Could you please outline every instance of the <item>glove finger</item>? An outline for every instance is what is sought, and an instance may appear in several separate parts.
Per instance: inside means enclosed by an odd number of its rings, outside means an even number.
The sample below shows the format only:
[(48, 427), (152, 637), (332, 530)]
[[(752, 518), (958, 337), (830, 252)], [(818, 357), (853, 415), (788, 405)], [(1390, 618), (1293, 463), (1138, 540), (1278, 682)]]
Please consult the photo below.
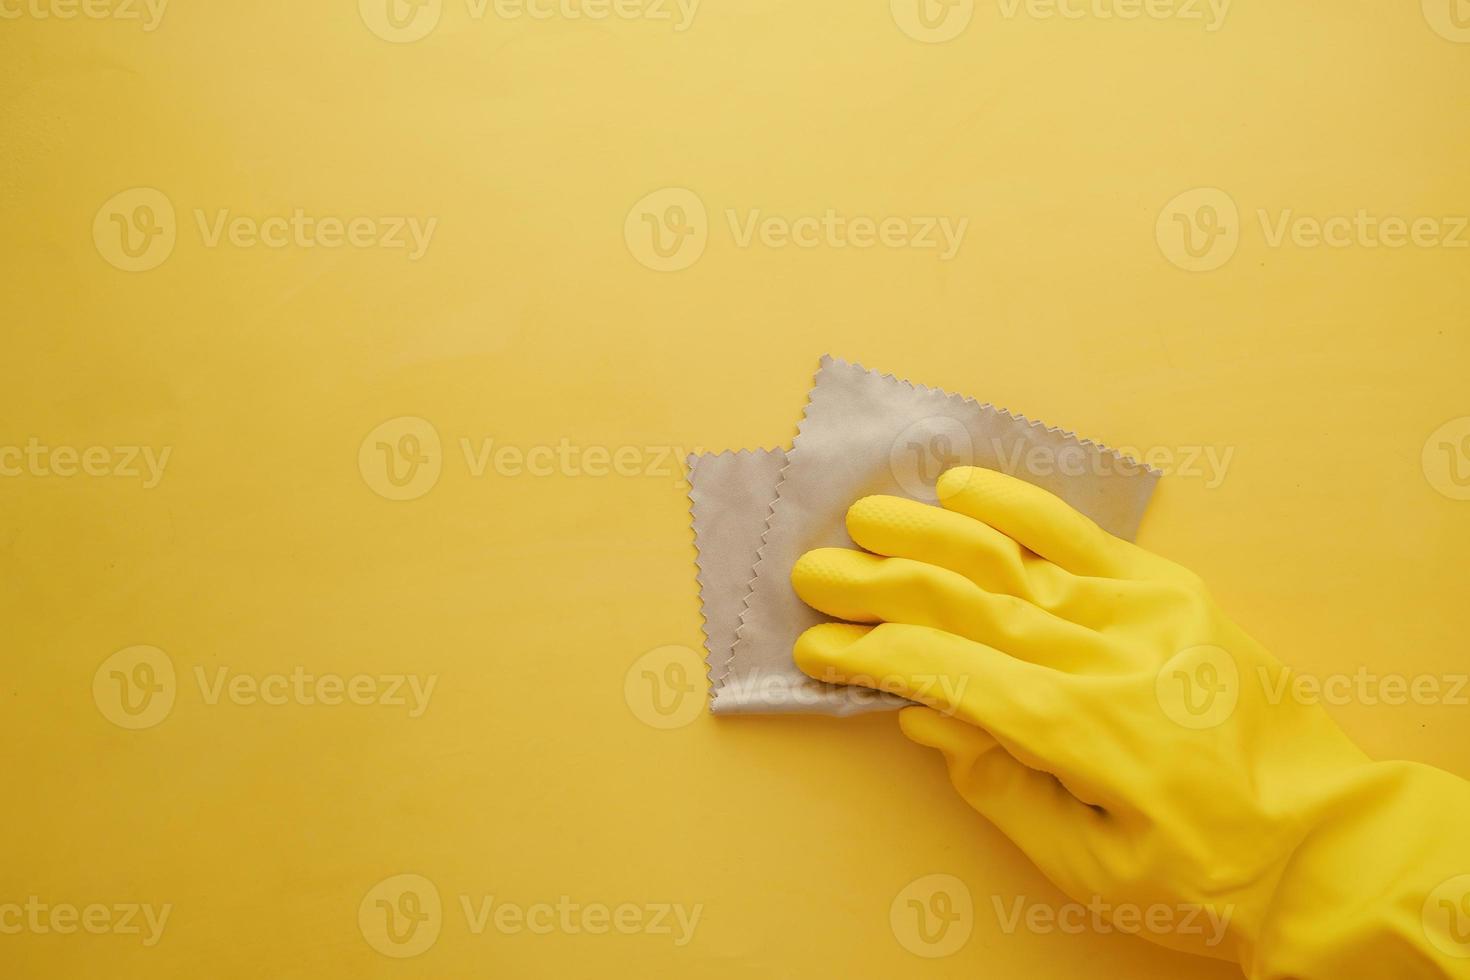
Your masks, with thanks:
[(1109, 851), (1109, 817), (1102, 811), (1080, 801), (1052, 774), (1029, 767), (1011, 755), (992, 734), (928, 707), (903, 708), (899, 715), (900, 728), (911, 741), (943, 752), (953, 785), (969, 805), (988, 819), (1032, 860), (1054, 884), (1074, 897), (1101, 893), (1108, 876), (1099, 856)]
[(984, 643), (1014, 657), (1069, 671), (1092, 669), (1112, 658), (1104, 636), (1056, 616), (1016, 596), (986, 592), (966, 577), (948, 569), (904, 558), (883, 558), (851, 549), (825, 548), (804, 553), (792, 570), (793, 589), (809, 606), (836, 618), (858, 623), (889, 622), (928, 626)]
[(1117, 580), (1077, 576), (1025, 548), (997, 530), (962, 513), (900, 497), (875, 495), (859, 499), (848, 511), (846, 524), (849, 535), (860, 547), (880, 555), (913, 559), (955, 571), (989, 592), (1017, 596), (1075, 623), (1096, 629), (1114, 619)]
[(1019, 596), (1050, 609), (1050, 599), (1068, 586), (1069, 574), (1052, 563), (1039, 560), (1010, 538), (991, 527), (962, 514), (906, 498), (874, 494), (857, 500), (846, 513), (846, 528), (855, 543), (874, 554), (913, 559), (953, 570), (989, 591)]
[(1094, 755), (1086, 750), (1099, 742), (1099, 735), (1086, 727), (1088, 715), (1072, 708), (1071, 675), (1009, 656), (993, 648), (931, 627), (887, 622), (874, 627), (842, 623), (822, 623), (803, 632), (792, 650), (796, 666), (809, 676), (828, 683), (853, 684), (897, 694), (986, 729), (1007, 744), (1017, 746), (1050, 771), (1093, 784)]
[(1094, 522), (1048, 491), (1007, 474), (979, 467), (964, 466), (948, 470), (938, 479), (937, 492), (941, 506), (982, 522), (1017, 541), (1022, 546), (1080, 576), (1128, 577), (1133, 564), (1133, 546), (1103, 531)]

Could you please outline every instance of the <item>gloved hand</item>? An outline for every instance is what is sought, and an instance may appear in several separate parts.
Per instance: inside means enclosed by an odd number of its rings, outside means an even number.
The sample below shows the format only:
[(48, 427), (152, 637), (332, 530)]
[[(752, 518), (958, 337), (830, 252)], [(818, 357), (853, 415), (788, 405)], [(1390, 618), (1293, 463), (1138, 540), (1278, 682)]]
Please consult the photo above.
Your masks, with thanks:
[(828, 548), (806, 553), (793, 570), (794, 589), (812, 607), (842, 621), (808, 629), (795, 646), (796, 663), (814, 679), (884, 688), (929, 706), (903, 709), (898, 720), (909, 739), (943, 751), (955, 788), (1074, 899), (1141, 908), (1203, 908), (1228, 921), (1226, 941), (1210, 947), (1210, 931), (1147, 934), (1161, 945), (1238, 961), (1248, 976), (1263, 978), (1470, 977), (1470, 783), (1414, 762), (1370, 762), (1319, 706), (1291, 697), (1287, 669), (1221, 614), (1194, 573), (1107, 533), (1047, 491), (995, 471), (964, 466), (945, 473), (937, 484), (941, 507), (884, 495), (860, 499), (847, 514), (848, 533), (867, 552)]

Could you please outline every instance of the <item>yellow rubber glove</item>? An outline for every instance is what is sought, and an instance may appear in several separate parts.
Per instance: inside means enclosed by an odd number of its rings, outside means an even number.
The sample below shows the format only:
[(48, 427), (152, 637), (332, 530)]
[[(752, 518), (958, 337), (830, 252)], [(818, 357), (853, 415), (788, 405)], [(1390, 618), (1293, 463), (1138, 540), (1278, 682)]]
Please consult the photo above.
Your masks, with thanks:
[(1237, 961), (1251, 978), (1351, 978), (1470, 977), (1470, 783), (1424, 764), (1370, 761), (1317, 705), (1291, 698), (1284, 667), (1222, 614), (1194, 573), (1105, 532), (1048, 492), (998, 472), (962, 466), (939, 479), (940, 508), (886, 495), (863, 498), (847, 514), (848, 533), (867, 552), (825, 548), (805, 554), (792, 572), (795, 590), (810, 606), (848, 623), (822, 624), (803, 633), (794, 652), (799, 667), (818, 680), (883, 688), (927, 705), (899, 713), (905, 735), (944, 753), (955, 788), (1074, 899), (1113, 907), (1195, 909), (1228, 920), (1225, 940), (1212, 945), (1210, 929), (1144, 932), (1164, 946)]

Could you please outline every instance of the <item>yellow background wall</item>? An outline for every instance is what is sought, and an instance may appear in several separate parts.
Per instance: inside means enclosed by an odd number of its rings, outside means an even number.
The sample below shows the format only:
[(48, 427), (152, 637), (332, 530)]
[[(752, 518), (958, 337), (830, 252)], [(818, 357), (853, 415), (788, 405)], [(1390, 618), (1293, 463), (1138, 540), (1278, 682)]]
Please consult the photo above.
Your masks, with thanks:
[[(112, 0), (0, 0), (0, 266), (4, 273), (0, 454), (0, 720), (11, 791), (1, 818), (0, 903), (171, 905), (163, 935), (0, 932), (0, 973), (11, 977), (848, 976), (1234, 976), (1231, 966), (1179, 957), (1127, 936), (1006, 927), (999, 911), (1066, 900), (949, 789), (938, 758), (900, 738), (893, 719), (710, 719), (660, 730), (627, 672), (649, 650), (700, 645), (682, 452), (787, 442), (821, 352), (967, 393), (1172, 462), (1140, 540), (1200, 571), (1246, 628), (1304, 674), (1429, 676), (1445, 682), (1439, 703), (1386, 704), (1355, 695), (1330, 710), (1365, 748), (1470, 774), (1470, 711), (1447, 694), (1465, 671), (1470, 329), (1470, 16), (1448, 4), (1070, 2), (1071, 18), (1038, 3), (716, 2), (621, 0), (605, 19), (570, 16), (579, 8), (456, 0), (332, 2), (172, 3), (159, 10)], [(694, 937), (471, 929), (460, 903), (701, 906)], [(738, 233), (754, 211), (792, 223), (831, 212), (844, 218), (967, 219), (958, 253), (894, 245), (782, 247)], [(218, 679), (435, 677), (427, 708), (207, 697)], [(914, 880), (955, 874), (972, 893), (968, 937), (951, 956), (923, 958), (889, 910)], [(442, 899), (437, 938), (412, 959), (380, 955), (366, 933), (383, 879), (421, 874)], [(417, 444), (438, 482), (399, 501), (374, 448), (422, 432), (422, 418), (441, 442)], [(157, 724), (131, 731), (116, 699), (140, 662), (175, 669)], [(356, 245), (268, 221), (296, 214), (358, 222)], [(396, 218), (433, 226), (422, 254), (382, 244)], [(689, 230), (690, 251), (659, 259), (647, 221)], [(563, 445), (579, 460), (539, 476), (513, 462)], [(1388, 218), (1433, 220), (1399, 248), (1378, 239)], [(623, 452), (624, 474), (587, 475), (591, 447)], [(1340, 244), (1312, 246), (1312, 223), (1333, 219)], [(475, 470), (486, 439), (515, 450)], [(1185, 457), (1210, 449), (1224, 472)]]

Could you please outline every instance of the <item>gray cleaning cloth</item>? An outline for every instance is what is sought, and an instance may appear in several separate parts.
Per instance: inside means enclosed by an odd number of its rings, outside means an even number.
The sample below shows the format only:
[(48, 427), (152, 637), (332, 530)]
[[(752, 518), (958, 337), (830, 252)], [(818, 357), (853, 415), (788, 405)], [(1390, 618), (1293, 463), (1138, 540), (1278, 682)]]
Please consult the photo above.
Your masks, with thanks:
[(691, 454), (688, 459), (691, 511), (696, 547), (696, 560), (705, 643), (705, 658), (713, 692), (714, 679), (727, 673), (746, 593), (786, 456), (784, 449), (760, 449)]
[(808, 627), (826, 619), (797, 598), (788, 579), (797, 558), (809, 549), (828, 546), (855, 547), (845, 530), (845, 512), (852, 502), (869, 494), (890, 494), (933, 502), (936, 477), (952, 465), (976, 465), (1004, 471), (1055, 493), (1116, 536), (1134, 538), (1159, 473), (1091, 441), (968, 398), (905, 382), (828, 356), (823, 359), (792, 449), (691, 456), (689, 478), (714, 713), (796, 713), (845, 714), (902, 707), (906, 702), (894, 696), (812, 680), (797, 670), (790, 655), (796, 638)]

